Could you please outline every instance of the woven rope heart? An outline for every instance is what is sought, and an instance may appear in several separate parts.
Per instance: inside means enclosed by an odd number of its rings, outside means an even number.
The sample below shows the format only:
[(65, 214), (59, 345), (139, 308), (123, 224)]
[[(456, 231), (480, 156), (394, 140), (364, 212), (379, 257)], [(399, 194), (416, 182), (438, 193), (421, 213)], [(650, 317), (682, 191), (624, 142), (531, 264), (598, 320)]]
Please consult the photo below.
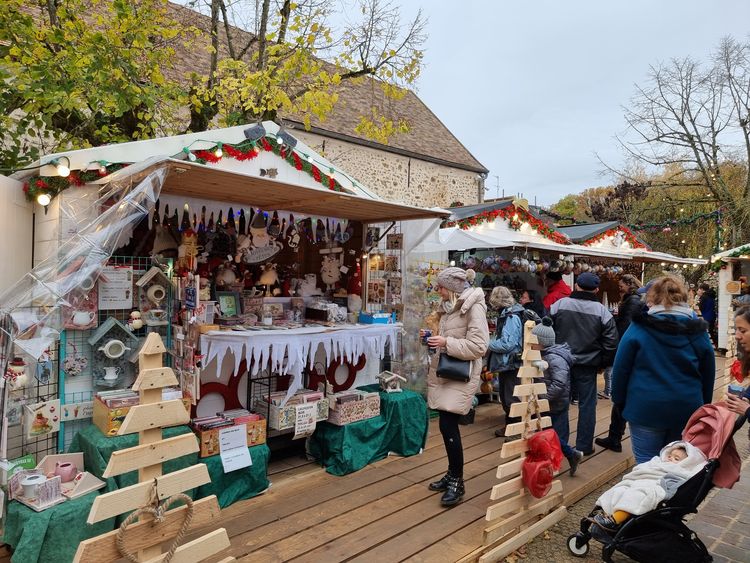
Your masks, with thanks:
[(131, 524), (137, 521), (138, 517), (146, 514), (150, 514), (154, 517), (153, 525), (163, 522), (169, 508), (178, 502), (183, 501), (187, 506), (185, 516), (183, 522), (168, 551), (162, 559), (162, 563), (169, 563), (180, 545), (185, 535), (190, 527), (193, 516), (193, 500), (187, 495), (180, 493), (170, 497), (163, 503), (140, 508), (129, 515), (121, 525), (117, 534), (116, 543), (118, 550), (122, 556), (133, 563), (139, 563), (138, 556), (125, 547), (125, 535), (128, 528)]

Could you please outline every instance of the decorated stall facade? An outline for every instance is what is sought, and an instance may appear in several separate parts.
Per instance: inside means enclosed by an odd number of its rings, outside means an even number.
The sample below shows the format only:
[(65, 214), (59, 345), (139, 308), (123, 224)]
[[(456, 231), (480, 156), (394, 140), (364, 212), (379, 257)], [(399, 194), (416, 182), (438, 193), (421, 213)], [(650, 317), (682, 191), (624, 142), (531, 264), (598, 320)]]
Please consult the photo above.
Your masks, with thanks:
[(750, 286), (748, 282), (750, 278), (750, 244), (745, 244), (716, 254), (711, 257), (711, 269), (718, 274), (718, 285), (717, 289), (718, 301), (718, 348), (727, 350), (727, 357), (736, 357), (736, 342), (734, 338), (734, 313), (739, 307), (750, 305)]
[[(345, 425), (361, 419), (354, 403), (371, 406), (378, 390), (356, 391), (353, 386), (375, 382), (383, 359), (399, 364), (403, 281), (400, 273), (405, 266), (403, 223), (419, 218), (429, 223), (447, 213), (385, 202), (273, 122), (47, 156), (36, 172), (19, 179), (35, 209), (35, 268), (0, 296), (3, 391), (2, 459), (31, 454), (33, 464), (41, 455), (76, 448), (104, 458), (117, 451), (118, 435), (129, 408), (138, 404), (138, 394), (128, 389), (138, 374), (138, 354), (148, 334), (159, 334), (168, 349), (166, 360), (180, 384), (162, 389), (164, 401), (178, 399), (190, 415), (192, 428), (176, 426), (177, 433), (194, 431), (200, 444), (195, 455), (205, 458), (216, 491), (233, 491), (231, 500), (218, 495), (221, 506), (265, 489), (266, 439), (272, 432), (294, 432), (295, 437), (309, 436), (322, 420)], [(224, 480), (224, 433), (239, 426), (262, 479), (253, 480), (253, 491), (238, 491), (244, 484)], [(32, 430), (47, 437), (44, 443), (25, 438)], [(33, 375), (46, 368), (45, 386)]]

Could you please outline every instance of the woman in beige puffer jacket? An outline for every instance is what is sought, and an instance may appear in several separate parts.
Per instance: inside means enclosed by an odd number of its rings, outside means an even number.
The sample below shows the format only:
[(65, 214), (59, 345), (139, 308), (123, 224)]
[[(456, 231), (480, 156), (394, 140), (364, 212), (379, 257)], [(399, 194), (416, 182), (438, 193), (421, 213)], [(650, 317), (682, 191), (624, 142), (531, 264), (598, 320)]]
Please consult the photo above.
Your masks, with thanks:
[[(438, 348), (438, 353), (433, 356), (428, 376), (428, 405), (439, 412), (439, 427), (443, 437), (449, 464), (446, 475), (429, 485), (430, 490), (444, 491), (441, 501), (442, 506), (452, 506), (458, 503), (464, 495), (463, 468), (463, 453), (458, 421), (460, 416), (468, 413), (472, 406), (473, 397), (479, 389), (482, 360), (489, 342), (489, 333), (486, 318), (486, 307), (483, 291), (470, 285), (474, 277), (473, 269), (467, 271), (454, 267), (443, 269), (437, 277), (438, 290), (442, 298), (440, 313), (440, 333), (429, 338), (427, 342), (430, 347)], [(446, 353), (454, 358), (472, 361), (470, 380), (466, 383), (437, 377), (435, 372), (440, 353)]]

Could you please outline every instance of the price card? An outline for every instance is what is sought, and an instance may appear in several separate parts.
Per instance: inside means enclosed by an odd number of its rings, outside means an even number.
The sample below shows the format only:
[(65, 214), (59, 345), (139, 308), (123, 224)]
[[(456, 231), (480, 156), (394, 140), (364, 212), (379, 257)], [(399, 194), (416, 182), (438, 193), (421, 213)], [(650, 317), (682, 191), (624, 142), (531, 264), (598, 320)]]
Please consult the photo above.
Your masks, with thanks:
[(247, 467), (252, 466), (252, 461), (247, 444), (247, 429), (245, 424), (219, 429), (220, 456), (225, 474), (226, 473)]
[(295, 431), (293, 439), (298, 439), (312, 435), (315, 431), (317, 418), (317, 402), (313, 402), (295, 405)]

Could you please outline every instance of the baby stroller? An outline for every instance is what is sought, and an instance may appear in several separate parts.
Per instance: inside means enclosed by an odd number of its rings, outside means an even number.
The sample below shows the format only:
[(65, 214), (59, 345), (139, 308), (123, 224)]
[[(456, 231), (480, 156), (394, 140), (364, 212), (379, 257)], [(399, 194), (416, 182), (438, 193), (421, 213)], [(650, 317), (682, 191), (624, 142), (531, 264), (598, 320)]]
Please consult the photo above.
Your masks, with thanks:
[(568, 537), (567, 547), (574, 556), (585, 557), (589, 550), (589, 543), (592, 538), (602, 542), (602, 561), (610, 562), (614, 553), (618, 551), (639, 562), (682, 563), (698, 563), (714, 561), (706, 547), (694, 532), (685, 524), (684, 517), (695, 512), (714, 486), (730, 488), (739, 479), (740, 461), (732, 438), (734, 434), (744, 423), (746, 419), (742, 417), (735, 421), (732, 413), (720, 405), (711, 404), (702, 406), (692, 415), (683, 432), (683, 439), (702, 450), (708, 460), (703, 468), (680, 486), (674, 496), (661, 502), (657, 508), (643, 515), (633, 516), (620, 526), (614, 534), (597, 534), (593, 537), (591, 531), (593, 524), (591, 519), (601, 508), (597, 506), (587, 517), (581, 520), (580, 531)]

